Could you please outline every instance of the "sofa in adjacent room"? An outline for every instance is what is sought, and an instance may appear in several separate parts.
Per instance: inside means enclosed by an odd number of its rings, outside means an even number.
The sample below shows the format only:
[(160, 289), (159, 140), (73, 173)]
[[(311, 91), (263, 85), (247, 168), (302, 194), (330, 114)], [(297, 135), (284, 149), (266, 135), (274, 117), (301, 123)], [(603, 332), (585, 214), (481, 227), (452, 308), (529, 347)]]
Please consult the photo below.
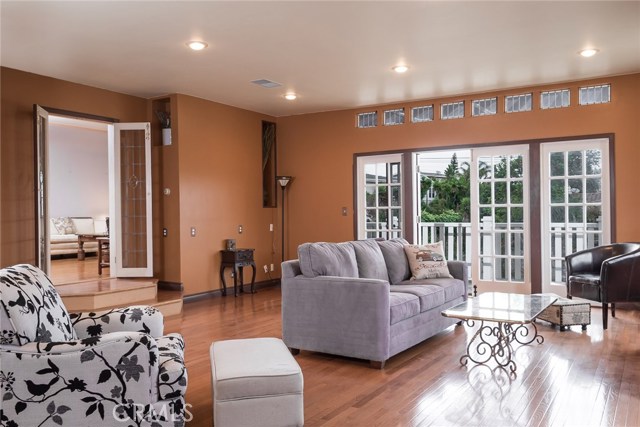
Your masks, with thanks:
[[(440, 277), (412, 280), (412, 273), (424, 274), (423, 252), (402, 238), (381, 241), (366, 240), (337, 243), (305, 243), (298, 248), (298, 259), (282, 262), (282, 329), (283, 341), (295, 353), (302, 349), (369, 360), (374, 367), (383, 367), (386, 360), (440, 332), (458, 321), (441, 315), (441, 311), (467, 300), (467, 265), (461, 261), (447, 261), (437, 254), (426, 259), (440, 261), (445, 271)], [(406, 253), (415, 248), (410, 257)]]
[[(50, 219), (50, 255), (78, 254), (78, 234), (107, 234), (107, 219), (96, 219), (89, 217), (55, 217)], [(97, 252), (97, 242), (86, 242), (84, 245), (85, 252)]]

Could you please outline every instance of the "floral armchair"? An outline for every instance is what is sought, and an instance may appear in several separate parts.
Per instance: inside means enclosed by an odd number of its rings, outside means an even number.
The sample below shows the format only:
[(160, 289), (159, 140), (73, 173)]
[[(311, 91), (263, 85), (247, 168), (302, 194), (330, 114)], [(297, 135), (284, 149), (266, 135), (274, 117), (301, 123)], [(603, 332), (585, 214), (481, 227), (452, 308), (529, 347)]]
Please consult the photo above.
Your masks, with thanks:
[(163, 315), (153, 307), (137, 306), (92, 313), (68, 314), (59, 295), (46, 275), (36, 267), (24, 264), (0, 269), (0, 427), (35, 426), (126, 426), (173, 427), (184, 426), (186, 414), (184, 397), (187, 385), (187, 375), (184, 363), (184, 341), (179, 334), (163, 335)]

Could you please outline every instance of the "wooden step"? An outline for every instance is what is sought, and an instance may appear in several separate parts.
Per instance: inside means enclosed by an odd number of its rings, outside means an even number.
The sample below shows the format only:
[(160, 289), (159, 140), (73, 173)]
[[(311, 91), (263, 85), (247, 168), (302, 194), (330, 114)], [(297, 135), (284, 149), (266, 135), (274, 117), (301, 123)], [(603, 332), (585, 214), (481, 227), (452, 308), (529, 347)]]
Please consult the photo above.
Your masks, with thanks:
[(157, 291), (157, 281), (153, 279), (120, 279), (112, 278), (108, 279), (89, 280), (73, 283), (56, 285), (56, 289), (61, 296), (65, 305), (70, 312), (103, 310), (110, 308), (134, 305), (149, 305), (156, 306), (164, 314), (168, 316), (181, 313), (182, 307), (182, 297), (181, 292)]

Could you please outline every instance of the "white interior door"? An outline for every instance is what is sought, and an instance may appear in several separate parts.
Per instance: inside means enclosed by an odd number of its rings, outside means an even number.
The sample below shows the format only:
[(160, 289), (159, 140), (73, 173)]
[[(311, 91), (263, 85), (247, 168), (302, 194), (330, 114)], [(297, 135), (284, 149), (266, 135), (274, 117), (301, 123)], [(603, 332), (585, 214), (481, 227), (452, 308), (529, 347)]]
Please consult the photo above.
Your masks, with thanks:
[(519, 145), (472, 149), (471, 157), (471, 191), (472, 249), (472, 278), (479, 292), (495, 291), (527, 294), (531, 291), (530, 276), (529, 198), (528, 145)]
[(562, 296), (566, 296), (566, 270), (564, 259), (566, 255), (582, 250), (609, 243), (611, 239), (610, 230), (609, 155), (608, 139), (588, 140), (544, 143), (541, 147), (542, 229), (542, 292), (551, 292)]
[(34, 109), (36, 124), (36, 174), (35, 178), (36, 182), (36, 206), (37, 204), (36, 237), (37, 241), (36, 248), (36, 265), (48, 275), (51, 267), (50, 252), (50, 240), (49, 225), (48, 202), (48, 182), (47, 177), (49, 165), (48, 148), (48, 129), (49, 115), (47, 111), (37, 104)]
[(110, 216), (113, 220), (110, 229), (110, 240), (111, 274), (116, 277), (151, 277), (153, 273), (152, 218), (151, 145), (149, 123), (120, 123), (108, 126), (109, 139), (110, 199)]

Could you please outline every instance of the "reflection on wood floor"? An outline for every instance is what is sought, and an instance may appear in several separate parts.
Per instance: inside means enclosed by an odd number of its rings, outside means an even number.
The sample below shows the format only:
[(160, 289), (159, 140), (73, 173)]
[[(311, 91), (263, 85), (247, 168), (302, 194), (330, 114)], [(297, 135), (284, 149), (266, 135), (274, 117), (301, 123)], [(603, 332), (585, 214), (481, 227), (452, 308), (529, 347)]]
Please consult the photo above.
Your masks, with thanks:
[[(516, 347), (517, 377), (512, 380), (502, 374), (474, 364), (462, 368), (459, 361), (473, 332), (466, 326), (452, 327), (432, 338), (390, 359), (383, 370), (371, 369), (366, 361), (303, 351), (296, 358), (303, 371), (305, 426), (557, 426), (617, 425), (640, 426), (640, 310), (636, 305), (620, 305), (606, 332), (602, 328), (601, 309), (592, 308), (592, 324), (583, 332), (578, 325), (563, 333), (542, 321), (538, 322), (538, 330), (545, 338), (544, 343)], [(186, 340), (186, 361), (189, 377), (187, 400), (194, 418), (187, 427), (210, 427), (212, 422), (209, 347), (212, 341), (239, 338), (281, 336), (281, 306), (280, 287), (259, 290), (257, 294), (207, 298), (185, 303), (183, 313), (165, 321), (165, 332), (181, 332)]]
[(51, 265), (50, 278), (54, 284), (74, 283), (80, 281), (100, 279), (108, 279), (110, 276), (110, 268), (103, 268), (103, 272), (102, 276), (98, 275), (98, 260), (97, 256), (88, 254), (84, 260), (80, 261), (76, 257), (71, 258), (51, 259)]

